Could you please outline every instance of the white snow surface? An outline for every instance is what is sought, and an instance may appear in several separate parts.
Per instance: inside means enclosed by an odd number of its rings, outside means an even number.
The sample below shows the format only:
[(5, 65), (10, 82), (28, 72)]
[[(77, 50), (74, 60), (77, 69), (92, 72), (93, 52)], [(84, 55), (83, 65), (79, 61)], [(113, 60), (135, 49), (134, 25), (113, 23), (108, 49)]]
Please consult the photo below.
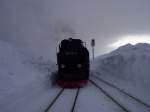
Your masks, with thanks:
[(93, 74), (96, 74), (103, 79), (110, 82), (120, 88), (123, 89), (131, 94), (132, 94), (140, 99), (141, 99), (147, 103), (150, 104), (150, 94), (149, 96), (150, 90), (150, 66), (150, 44), (142, 43), (141, 43), (134, 45), (128, 44), (117, 49), (108, 54), (98, 57), (93, 64), (92, 68)]
[[(20, 53), (19, 49), (5, 42), (0, 41), (0, 112), (44, 112), (48, 106), (53, 100), (57, 93), (61, 90), (60, 87), (53, 86), (50, 79), (51, 74), (56, 70), (56, 66), (50, 61), (44, 60), (41, 56), (37, 59), (33, 58), (28, 58), (21, 53)], [(115, 51), (111, 52), (112, 53), (97, 58), (92, 65), (91, 69), (93, 74), (98, 76), (124, 90), (136, 96), (146, 102), (150, 104), (150, 99), (149, 95), (150, 89), (148, 85), (150, 82), (149, 80), (150, 78), (149, 74), (150, 54), (148, 51), (150, 51), (150, 45), (146, 44), (139, 44), (134, 46), (128, 45), (121, 47)], [(80, 91), (75, 108), (75, 112), (97, 112), (101, 111), (106, 112), (123, 112), (123, 110), (110, 99), (99, 90), (90, 83), (88, 83), (86, 87), (80, 89)], [(70, 112), (77, 89), (65, 89), (61, 96), (52, 107), (49, 112)], [(111, 88), (97, 81), (97, 83), (107, 90), (117, 101), (122, 103), (126, 107), (134, 112), (143, 110), (143, 112), (150, 112), (147, 108), (141, 106), (141, 105), (137, 108), (135, 107), (139, 104), (127, 98)], [(119, 94), (117, 98), (115, 94)]]
[[(49, 64), (50, 69), (45, 68), (45, 70), (43, 69), (45, 65), (47, 66), (46, 62), (42, 64), (39, 59), (36, 63), (32, 63), (35, 61), (34, 60), (26, 59), (25, 58), (23, 54), (19, 53), (19, 50), (13, 46), (8, 44), (8, 43), (1, 41), (0, 42), (0, 102), (0, 112), (39, 112), (46, 108), (50, 100), (53, 100), (49, 97), (55, 95), (58, 88), (51, 88), (51, 85), (49, 76), (52, 71), (51, 69), (52, 69), (53, 64)], [(40, 68), (38, 67), (41, 66), (41, 69), (37, 69), (35, 68)], [(44, 73), (42, 72), (45, 71)]]

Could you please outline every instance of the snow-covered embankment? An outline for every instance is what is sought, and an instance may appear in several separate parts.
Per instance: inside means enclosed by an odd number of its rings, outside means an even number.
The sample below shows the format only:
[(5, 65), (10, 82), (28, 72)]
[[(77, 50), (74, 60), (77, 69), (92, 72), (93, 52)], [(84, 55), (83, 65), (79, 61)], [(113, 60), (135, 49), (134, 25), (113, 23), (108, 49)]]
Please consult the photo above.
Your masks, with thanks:
[[(18, 49), (8, 43), (1, 41), (0, 42), (0, 102), (0, 111), (3, 112), (37, 112), (44, 111), (44, 110), (49, 102), (50, 98), (52, 98), (51, 96), (55, 95), (56, 93), (57, 88), (53, 90), (52, 90), (49, 76), (52, 69), (50, 69), (43, 71), (44, 69), (45, 64), (42, 65), (42, 61), (38, 60), (38, 62), (34, 62), (33, 58), (32, 61), (25, 56), (21, 53), (20, 54), (19, 49)], [(41, 66), (42, 70), (38, 68)], [(49, 64), (49, 68), (51, 67)], [(52, 62), (51, 65), (53, 65)]]
[(149, 96), (150, 90), (150, 49), (150, 45), (148, 44), (146, 44), (142, 43), (144, 44), (138, 44), (134, 45), (128, 44), (119, 48), (116, 50), (108, 54), (101, 56), (96, 59), (92, 69), (94, 73), (101, 77), (102, 78), (112, 83), (130, 93), (136, 96), (141, 99), (150, 104), (150, 94)]

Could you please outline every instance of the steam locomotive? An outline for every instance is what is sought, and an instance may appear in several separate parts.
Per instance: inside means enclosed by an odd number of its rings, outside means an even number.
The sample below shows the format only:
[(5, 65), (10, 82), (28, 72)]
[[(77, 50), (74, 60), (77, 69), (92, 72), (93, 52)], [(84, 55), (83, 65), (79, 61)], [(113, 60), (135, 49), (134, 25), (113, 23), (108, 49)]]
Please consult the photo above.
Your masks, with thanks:
[(75, 39), (69, 38), (70, 39), (66, 39), (62, 40), (60, 44), (59, 45), (59, 51), (57, 53), (57, 57), (58, 73), (58, 77), (57, 84), (62, 87), (82, 87), (87, 84), (89, 77), (89, 53), (84, 42), (79, 39)]

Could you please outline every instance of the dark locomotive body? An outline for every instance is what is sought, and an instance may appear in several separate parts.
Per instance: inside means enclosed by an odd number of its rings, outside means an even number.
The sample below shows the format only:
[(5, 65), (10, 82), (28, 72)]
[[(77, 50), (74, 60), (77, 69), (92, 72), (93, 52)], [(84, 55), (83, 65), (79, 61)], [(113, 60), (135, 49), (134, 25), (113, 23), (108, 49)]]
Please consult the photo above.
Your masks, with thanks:
[(83, 86), (88, 82), (89, 74), (89, 53), (83, 42), (79, 39), (73, 39), (72, 38), (68, 39), (62, 40), (61, 44), (59, 46), (59, 52), (57, 54), (58, 73), (58, 79), (57, 81), (60, 86), (65, 87), (79, 87)]

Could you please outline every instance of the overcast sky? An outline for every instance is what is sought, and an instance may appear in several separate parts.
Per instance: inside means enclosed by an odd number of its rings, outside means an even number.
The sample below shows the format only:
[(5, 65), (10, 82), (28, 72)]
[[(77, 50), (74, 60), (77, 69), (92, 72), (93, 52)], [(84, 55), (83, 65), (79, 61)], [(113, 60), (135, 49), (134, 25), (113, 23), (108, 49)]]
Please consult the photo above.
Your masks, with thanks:
[(26, 49), (26, 52), (33, 54), (37, 56), (46, 56), (52, 59), (54, 59), (56, 51), (56, 47), (58, 43), (62, 39), (70, 37), (83, 39), (89, 47), (91, 38), (95, 38), (96, 42), (96, 55), (100, 55), (112, 50), (110, 46), (121, 38), (127, 36), (138, 35), (140, 36), (137, 38), (142, 38), (140, 35), (146, 35), (149, 39), (150, 31), (150, 0), (0, 0), (0, 39), (7, 41), (23, 49)]

